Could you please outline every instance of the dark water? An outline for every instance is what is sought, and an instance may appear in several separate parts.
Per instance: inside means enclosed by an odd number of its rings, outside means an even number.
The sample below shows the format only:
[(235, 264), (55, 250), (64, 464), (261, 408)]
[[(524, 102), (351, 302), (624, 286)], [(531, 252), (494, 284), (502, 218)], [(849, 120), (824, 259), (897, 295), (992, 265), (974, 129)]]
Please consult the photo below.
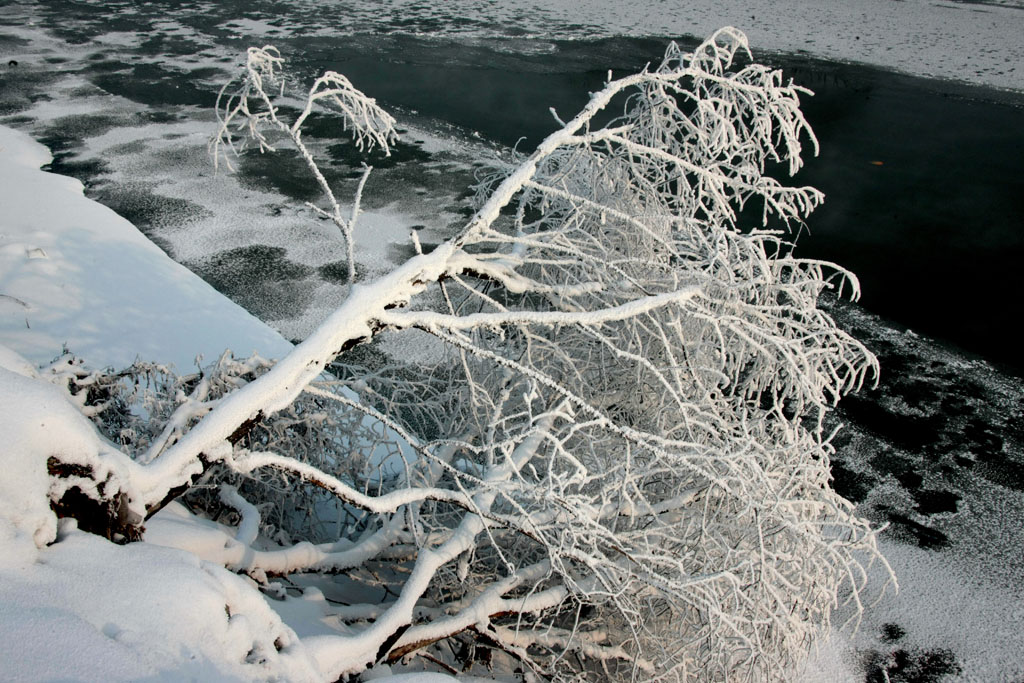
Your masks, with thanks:
[(810, 161), (798, 178), (825, 191), (827, 201), (809, 220), (811, 234), (799, 244), (803, 252), (835, 261), (853, 269), (862, 278), (864, 307), (918, 331), (938, 337), (1012, 368), (1018, 374), (1024, 369), (1016, 329), (1024, 288), (1020, 273), (1024, 258), (1024, 97), (897, 75), (869, 68), (791, 61), (787, 72), (817, 92), (803, 107), (821, 142), (821, 156)]
[[(863, 306), (897, 323), (995, 361), (1018, 375), (1024, 370), (1016, 328), (1024, 294), (1024, 120), (1024, 96), (906, 76), (864, 66), (836, 64), (797, 56), (768, 56), (795, 81), (812, 89), (816, 95), (804, 98), (804, 110), (819, 139), (821, 150), (791, 182), (814, 185), (826, 193), (826, 202), (808, 221), (809, 233), (799, 236), (798, 254), (834, 261), (856, 272), (862, 281)], [(556, 41), (532, 46), (538, 52), (525, 54), (507, 41), (470, 45), (402, 36), (362, 36), (341, 46), (331, 40), (303, 41), (295, 47), (298, 66), (309, 73), (325, 68), (337, 69), (384, 103), (457, 124), (503, 144), (529, 150), (557, 126), (548, 108), (553, 107), (564, 120), (572, 116), (603, 83), (609, 69), (624, 75), (657, 60), (669, 39), (609, 39), (594, 41)]]
[(345, 74), (359, 87), (387, 105), (416, 111), (423, 116), (450, 122), (504, 145), (528, 151), (559, 127), (549, 109), (553, 109), (567, 121), (589, 100), (589, 93), (603, 87), (609, 69), (624, 76), (659, 58), (669, 40), (606, 39), (591, 41), (528, 41), (503, 39), (478, 43), (441, 41), (409, 36), (356, 36), (342, 45), (327, 39), (297, 41), (291, 62), (309, 75), (329, 68)]

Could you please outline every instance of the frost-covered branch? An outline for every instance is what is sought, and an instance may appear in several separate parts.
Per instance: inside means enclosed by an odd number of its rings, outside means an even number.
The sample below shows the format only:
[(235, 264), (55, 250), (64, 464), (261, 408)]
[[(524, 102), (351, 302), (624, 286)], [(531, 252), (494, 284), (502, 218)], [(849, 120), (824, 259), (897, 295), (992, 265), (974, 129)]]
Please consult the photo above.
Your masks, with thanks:
[[(348, 298), (315, 331), (277, 364), (223, 360), (209, 374), (173, 385), (156, 412), (161, 424), (136, 440), (138, 460), (118, 459), (117, 486), (91, 488), (97, 498), (116, 492), (139, 519), (187, 491), (193, 513), (173, 505), (150, 521), (155, 536), (166, 533), (170, 517), (231, 519), (211, 544), (167, 533), (179, 545), (258, 579), (295, 572), (344, 572), (349, 582), (385, 592), (385, 600), (336, 606), (339, 632), (307, 640), (326, 680), (357, 673), (375, 663), (416, 656), (452, 663), (445, 643), (489, 649), (560, 681), (590, 675), (622, 680), (787, 679), (844, 594), (857, 603), (866, 581), (862, 563), (876, 559), (875, 533), (830, 486), (831, 435), (823, 432), (823, 418), (841, 396), (873, 378), (875, 358), (817, 306), (830, 288), (858, 293), (856, 278), (832, 264), (793, 258), (787, 236), (766, 222), (796, 227), (823, 199), (814, 188), (786, 186), (775, 169), (799, 170), (804, 145), (818, 146), (798, 104), (805, 91), (751, 60), (743, 34), (725, 28), (689, 53), (672, 44), (659, 67), (607, 83), (575, 117), (483, 186), (471, 217), (449, 240), (372, 282), (355, 283), (352, 231), (366, 174), (346, 213), (302, 140), (302, 127), (316, 107), (329, 103), (352, 130), (358, 145), (392, 145), (395, 122), (338, 73), (316, 79), (289, 122), (280, 117), (282, 57), (271, 47), (250, 50), (242, 83), (223, 91), (214, 153), (241, 149), (240, 133), (267, 154), (288, 143), (305, 159), (349, 250)], [(393, 356), (378, 340), (396, 337), (428, 349), (436, 361), (415, 364)], [(118, 401), (91, 404), (78, 401), (101, 420)], [(740, 225), (750, 213), (762, 215), (761, 225)], [(623, 112), (605, 125), (598, 115), (606, 110)]]
[[(329, 205), (329, 212), (311, 205), (317, 213), (332, 220), (341, 232), (346, 248), (350, 286), (354, 280), (355, 273), (353, 232), (358, 215), (362, 192), (371, 169), (367, 166), (360, 180), (350, 214), (346, 218), (330, 184), (324, 176), (309, 149), (302, 139), (302, 126), (317, 105), (341, 115), (343, 128), (350, 131), (357, 147), (361, 150), (378, 147), (390, 156), (390, 147), (398, 138), (394, 118), (358, 89), (343, 75), (330, 71), (317, 78), (306, 94), (302, 110), (290, 124), (279, 117), (278, 99), (267, 91), (277, 87), (281, 97), (285, 94), (286, 82), (279, 70), (283, 62), (277, 49), (272, 46), (248, 49), (245, 73), (237, 87), (231, 89), (232, 83), (226, 84), (219, 93), (216, 109), (220, 128), (210, 144), (210, 151), (216, 164), (222, 157), (231, 169), (230, 155), (240, 153), (248, 139), (255, 142), (261, 152), (272, 152), (276, 149), (266, 130), (272, 130), (286, 137), (302, 158)], [(241, 144), (236, 144), (235, 132), (243, 132)]]

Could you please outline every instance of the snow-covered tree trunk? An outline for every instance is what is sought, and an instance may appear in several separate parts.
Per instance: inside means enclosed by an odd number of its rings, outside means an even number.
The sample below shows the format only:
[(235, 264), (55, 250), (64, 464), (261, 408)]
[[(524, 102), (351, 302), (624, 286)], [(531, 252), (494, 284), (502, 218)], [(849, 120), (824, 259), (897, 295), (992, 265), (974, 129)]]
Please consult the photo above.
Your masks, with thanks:
[[(222, 93), (221, 122), (212, 151), (241, 147), (238, 132), (268, 153), (281, 143), (296, 146), (325, 195), (326, 208), (312, 207), (336, 223), (349, 252), (349, 297), (315, 332), (278, 363), (225, 358), (205, 376), (173, 381), (173, 408), (151, 413), (160, 428), (134, 440), (135, 458), (108, 453), (90, 467), (108, 477), (93, 499), (119, 502), (121, 520), (142, 520), (197, 483), (226, 482), (218, 504), (236, 510), (241, 525), (232, 542), (203, 556), (258, 579), (299, 572), (345, 573), (352, 581), (387, 587), (388, 600), (337, 606), (345, 631), (308, 640), (326, 680), (411, 656), (439, 663), (486, 650), (516, 661), (517, 667), (565, 680), (582, 673), (620, 679), (786, 678), (843, 594), (857, 600), (865, 579), (863, 563), (878, 558), (873, 531), (830, 486), (829, 441), (821, 420), (843, 393), (858, 387), (877, 370), (873, 356), (817, 307), (824, 289), (858, 288), (854, 277), (834, 265), (794, 258), (784, 234), (739, 224), (739, 210), (750, 205), (786, 224), (800, 222), (823, 198), (814, 188), (782, 186), (768, 171), (800, 168), (803, 143), (817, 144), (798, 106), (801, 89), (750, 58), (743, 34), (724, 28), (689, 54), (672, 45), (660, 67), (608, 82), (578, 114), (480, 192), (484, 198), (458, 235), (370, 283), (355, 282), (353, 235), (363, 178), (352, 209), (345, 213), (301, 138), (302, 123), (315, 105), (327, 104), (343, 117), (359, 145), (394, 145), (393, 119), (339, 74), (327, 73), (313, 84), (294, 122), (280, 119), (281, 58), (274, 48), (250, 49), (242, 83)], [(437, 349), (438, 363), (428, 369), (385, 359), (366, 364), (362, 351), (380, 335), (411, 335)], [(306, 540), (295, 545), (256, 541), (259, 525)], [(624, 113), (603, 126), (594, 117), (610, 108)], [(281, 501), (299, 501), (306, 517)], [(339, 521), (324, 529), (327, 512)]]

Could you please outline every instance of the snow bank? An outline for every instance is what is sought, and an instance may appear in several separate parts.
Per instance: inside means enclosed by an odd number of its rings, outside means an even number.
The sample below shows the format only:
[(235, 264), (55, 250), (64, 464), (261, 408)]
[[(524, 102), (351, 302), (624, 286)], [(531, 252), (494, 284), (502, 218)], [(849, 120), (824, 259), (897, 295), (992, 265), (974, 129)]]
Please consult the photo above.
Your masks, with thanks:
[[(182, 680), (319, 680), (315, 664), (295, 634), (269, 606), (251, 582), (184, 552), (145, 543), (119, 546), (94, 535), (78, 532), (72, 520), (65, 520), (58, 536), (58, 522), (49, 505), (53, 483), (47, 473), (47, 458), (59, 454), (62, 459), (96, 461), (109, 446), (55, 385), (38, 378), (0, 367), (0, 433), (5, 437), (0, 453), (0, 598), (0, 640), (19, 646), (0, 648), (0, 671), (4, 680), (86, 679), (91, 680)], [(22, 369), (28, 362), (0, 346), (0, 363)]]
[(321, 679), (313, 663), (296, 636), (267, 605), (249, 581), (183, 552), (144, 543), (119, 546), (66, 525), (59, 542), (39, 552), (39, 563), (26, 570), (0, 569), (0, 638), (10, 646), (0, 649), (0, 669), (5, 680), (145, 680), (168, 681), (191, 680), (245, 681), (266, 680), (310, 681)]
[(29, 566), (37, 560), (39, 549), (54, 541), (57, 533), (57, 521), (50, 507), (50, 498), (60, 498), (62, 493), (48, 475), (48, 459), (57, 456), (62, 463), (74, 463), (89, 467), (111, 486), (124, 482), (124, 457), (107, 458), (112, 447), (102, 439), (95, 428), (65, 396), (58, 387), (39, 378), (29, 362), (11, 350), (0, 345), (0, 432), (3, 436), (0, 459), (3, 475), (0, 479), (0, 542), (5, 550), (0, 555), (0, 568)]
[(47, 458), (59, 454), (63, 460), (116, 469), (110, 446), (55, 385), (40, 379), (34, 365), (53, 359), (65, 343), (94, 365), (127, 365), (137, 356), (187, 367), (196, 354), (217, 355), (226, 347), (278, 356), (291, 348), (286, 341), (164, 255), (123, 218), (83, 197), (79, 182), (37, 170), (50, 159), (47, 150), (20, 133), (0, 127), (0, 379), (0, 608), (0, 663), (3, 680), (320, 680), (320, 673), (291, 628), (268, 606), (252, 582), (182, 551), (142, 542), (123, 547), (78, 530), (70, 519), (59, 524), (49, 504), (53, 482), (47, 474)]
[(47, 149), (22, 133), (0, 126), (0, 304), (0, 342), (40, 365), (59, 355), (63, 344), (93, 367), (124, 367), (139, 357), (189, 370), (198, 354), (212, 361), (228, 348), (243, 356), (258, 350), (263, 356), (278, 357), (287, 352), (291, 344), (160, 251), (130, 223), (109, 209), (84, 197), (79, 181), (37, 170), (51, 158)]
[[(72, 520), (58, 521), (48, 502), (62, 493), (47, 472), (48, 457), (60, 454), (62, 462), (83, 463), (123, 487), (134, 464), (121, 457), (56, 386), (45, 381), (36, 368), (59, 354), (65, 344), (92, 366), (125, 366), (137, 357), (186, 368), (198, 353), (213, 359), (228, 347), (245, 354), (257, 349), (264, 356), (285, 355), (292, 345), (165, 255), (123, 218), (83, 196), (79, 181), (38, 171), (51, 157), (46, 149), (22, 134), (0, 126), (0, 322), (0, 468), (0, 639), (20, 646), (0, 650), (0, 676), (6, 680), (322, 680), (316, 661), (252, 582), (187, 551), (143, 541), (123, 547), (79, 531)], [(200, 521), (191, 515), (185, 533), (191, 543), (209, 537), (223, 547), (225, 540), (210, 522), (203, 537)], [(290, 612), (310, 620), (309, 600), (293, 599)], [(152, 519), (157, 542), (166, 523)]]
[(82, 416), (60, 396), (56, 388), (4, 368), (0, 367), (0, 433), (4, 434), (4, 444), (0, 451), (0, 465), (4, 473), (0, 480), (0, 544), (5, 549), (0, 554), (0, 567), (26, 566), (36, 561), (37, 549), (56, 539), (56, 519), (49, 506), (49, 482), (46, 463), (48, 453), (68, 447), (80, 447), (89, 437), (77, 428)]

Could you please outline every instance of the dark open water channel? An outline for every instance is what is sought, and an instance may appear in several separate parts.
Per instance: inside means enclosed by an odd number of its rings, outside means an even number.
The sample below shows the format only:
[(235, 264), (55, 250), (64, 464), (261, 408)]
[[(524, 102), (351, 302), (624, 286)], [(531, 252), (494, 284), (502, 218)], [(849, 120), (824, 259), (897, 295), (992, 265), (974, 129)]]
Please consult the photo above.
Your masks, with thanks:
[[(793, 182), (812, 185), (826, 192), (826, 203), (808, 219), (809, 233), (799, 237), (798, 253), (843, 264), (861, 277), (864, 307), (913, 330), (943, 339), (1021, 373), (1024, 369), (1015, 328), (1024, 291), (1024, 96), (891, 73), (871, 67), (832, 63), (799, 56), (761, 56), (816, 93), (804, 99), (804, 109), (820, 141), (820, 156), (810, 159)], [(553, 42), (551, 52), (533, 54), (513, 53), (510, 46), (463, 45), (408, 38), (367, 36), (341, 50), (329, 44), (303, 41), (304, 63), (341, 70), (382, 100), (452, 122), (507, 145), (530, 149), (556, 127), (547, 108), (551, 106), (566, 120), (586, 102), (588, 92), (600, 88), (609, 68), (622, 75), (657, 59), (668, 39), (617, 39)]]

